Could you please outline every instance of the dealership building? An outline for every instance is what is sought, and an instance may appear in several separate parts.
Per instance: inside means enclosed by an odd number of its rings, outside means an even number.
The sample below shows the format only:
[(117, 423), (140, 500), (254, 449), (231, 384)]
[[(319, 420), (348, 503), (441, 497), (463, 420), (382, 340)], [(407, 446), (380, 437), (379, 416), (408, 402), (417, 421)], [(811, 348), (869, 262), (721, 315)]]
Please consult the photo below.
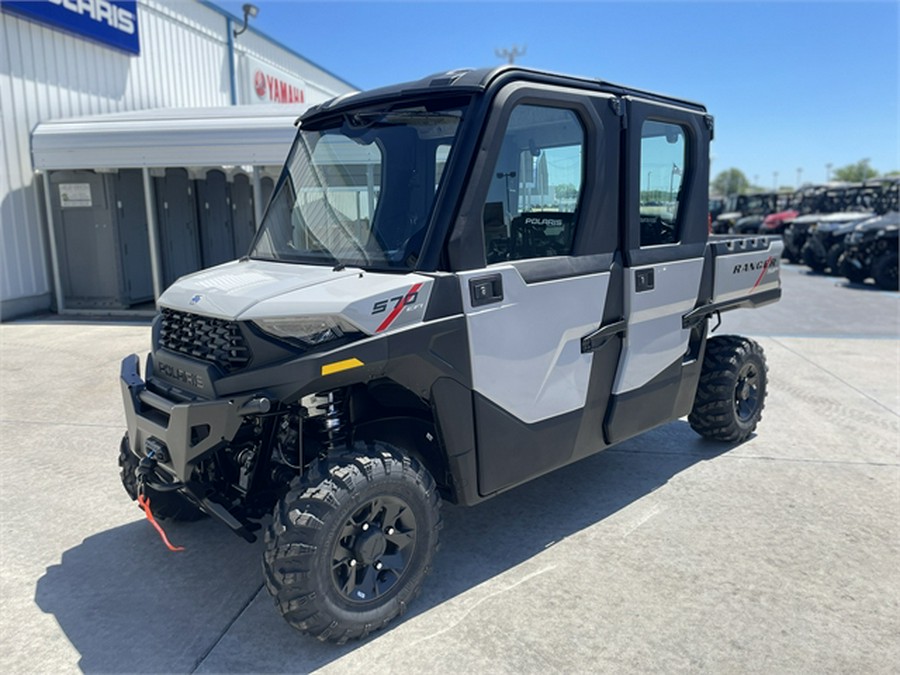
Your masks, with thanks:
[(353, 86), (250, 27), (244, 21), (203, 0), (0, 0), (0, 259), (0, 318), (6, 319), (51, 309), (64, 313), (135, 313), (152, 311), (154, 299), (178, 276), (237, 257), (246, 252), (294, 133), (294, 120), (309, 106), (354, 90)]

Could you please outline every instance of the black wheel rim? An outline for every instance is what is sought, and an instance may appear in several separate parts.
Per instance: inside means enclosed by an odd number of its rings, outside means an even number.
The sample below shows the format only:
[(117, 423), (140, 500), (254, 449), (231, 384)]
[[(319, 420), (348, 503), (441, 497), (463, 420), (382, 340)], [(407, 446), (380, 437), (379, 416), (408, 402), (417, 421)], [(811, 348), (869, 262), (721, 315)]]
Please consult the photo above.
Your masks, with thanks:
[(757, 413), (760, 397), (760, 375), (758, 367), (752, 363), (746, 363), (739, 372), (735, 389), (734, 402), (735, 413), (742, 422), (747, 422)]
[(345, 522), (340, 532), (332, 554), (332, 577), (336, 588), (345, 599), (355, 603), (368, 603), (381, 600), (395, 590), (406, 572), (415, 549), (416, 537), (416, 518), (407, 503), (396, 497), (382, 496), (368, 502), (354, 512)]

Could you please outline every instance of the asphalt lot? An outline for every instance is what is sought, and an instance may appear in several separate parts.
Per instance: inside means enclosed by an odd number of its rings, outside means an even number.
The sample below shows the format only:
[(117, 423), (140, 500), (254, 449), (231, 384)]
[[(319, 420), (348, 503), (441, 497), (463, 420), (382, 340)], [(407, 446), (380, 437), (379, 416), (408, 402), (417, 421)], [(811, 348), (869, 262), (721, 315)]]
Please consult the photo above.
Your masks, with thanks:
[(259, 544), (248, 545), (212, 521), (168, 526), (169, 537), (188, 550), (170, 554), (121, 488), (115, 458), (124, 423), (117, 379), (120, 358), (149, 348), (148, 324), (39, 318), (0, 325), (0, 669), (4, 672), (381, 672), (402, 673), (646, 671), (775, 672), (896, 672), (900, 657), (900, 357), (897, 295), (784, 266), (785, 299), (775, 306), (726, 314), (721, 332), (739, 332), (759, 338), (769, 359), (769, 397), (758, 435), (736, 448), (701, 441), (683, 420), (675, 422), (469, 509), (446, 506), (441, 549), (422, 595), (401, 622), (363, 642), (334, 647), (297, 634), (281, 619), (261, 583)]

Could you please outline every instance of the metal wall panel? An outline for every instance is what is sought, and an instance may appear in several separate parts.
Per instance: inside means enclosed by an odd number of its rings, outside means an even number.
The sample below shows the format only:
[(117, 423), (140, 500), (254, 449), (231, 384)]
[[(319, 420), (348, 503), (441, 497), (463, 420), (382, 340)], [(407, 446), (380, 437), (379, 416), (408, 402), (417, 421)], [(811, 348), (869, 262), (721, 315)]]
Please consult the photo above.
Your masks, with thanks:
[(159, 224), (164, 287), (168, 287), (179, 277), (198, 270), (202, 267), (193, 184), (186, 169), (167, 169), (164, 177), (155, 178), (156, 211)]
[(195, 181), (196, 201), (201, 247), (202, 267), (207, 268), (235, 259), (233, 227), (229, 189), (224, 172), (217, 170), (207, 171), (206, 177)]
[[(110, 202), (110, 176), (86, 171), (52, 172), (49, 184), (51, 202), (54, 210), (54, 227), (60, 252), (60, 269), (66, 304), (71, 307), (96, 306), (121, 306), (121, 289), (118, 271), (119, 245), (116, 233), (115, 213)], [(67, 206), (67, 200), (60, 200), (74, 185), (81, 189), (84, 200), (74, 206)]]
[(244, 174), (236, 174), (230, 186), (232, 213), (232, 220), (234, 239), (234, 251), (237, 257), (245, 256), (249, 251), (252, 240), (256, 232), (256, 228), (254, 216), (254, 199), (250, 178)]
[(120, 241), (124, 292), (129, 304), (153, 300), (152, 275), (142, 174), (140, 170), (120, 170), (115, 176), (113, 181)]

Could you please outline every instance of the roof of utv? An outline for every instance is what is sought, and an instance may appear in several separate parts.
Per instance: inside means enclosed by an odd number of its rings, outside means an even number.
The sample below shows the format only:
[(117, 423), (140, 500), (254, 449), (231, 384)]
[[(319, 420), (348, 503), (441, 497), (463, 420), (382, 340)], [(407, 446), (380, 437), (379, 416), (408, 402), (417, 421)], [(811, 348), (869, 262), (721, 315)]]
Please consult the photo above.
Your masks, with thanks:
[(381, 104), (389, 104), (394, 101), (435, 95), (460, 94), (485, 92), (513, 81), (526, 81), (544, 84), (573, 87), (594, 91), (600, 91), (620, 96), (637, 96), (644, 99), (691, 108), (702, 114), (707, 109), (698, 103), (665, 95), (618, 85), (598, 79), (574, 76), (508, 65), (494, 68), (470, 69), (458, 69), (432, 75), (417, 81), (402, 83), (362, 92), (345, 94), (310, 108), (300, 119), (304, 121), (328, 117), (346, 110)]

